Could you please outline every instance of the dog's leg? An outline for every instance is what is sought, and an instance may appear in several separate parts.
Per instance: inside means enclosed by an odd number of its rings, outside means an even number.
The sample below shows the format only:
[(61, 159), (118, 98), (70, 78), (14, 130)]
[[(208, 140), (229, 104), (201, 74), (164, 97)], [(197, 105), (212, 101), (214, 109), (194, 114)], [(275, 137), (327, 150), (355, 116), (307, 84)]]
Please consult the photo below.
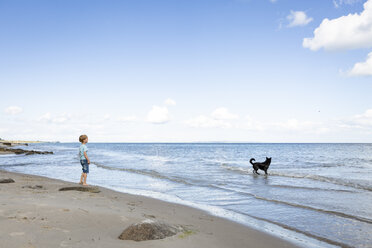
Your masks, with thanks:
[(268, 175), (267, 170), (265, 170), (265, 174)]

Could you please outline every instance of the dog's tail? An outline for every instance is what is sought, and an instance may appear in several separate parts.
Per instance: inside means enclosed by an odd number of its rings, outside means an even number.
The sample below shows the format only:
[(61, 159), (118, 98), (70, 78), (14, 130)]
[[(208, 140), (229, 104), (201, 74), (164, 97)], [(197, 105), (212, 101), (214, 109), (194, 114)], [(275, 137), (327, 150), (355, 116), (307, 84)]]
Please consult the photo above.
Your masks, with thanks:
[(249, 162), (253, 165), (253, 161), (255, 161), (254, 157), (253, 159), (252, 157)]

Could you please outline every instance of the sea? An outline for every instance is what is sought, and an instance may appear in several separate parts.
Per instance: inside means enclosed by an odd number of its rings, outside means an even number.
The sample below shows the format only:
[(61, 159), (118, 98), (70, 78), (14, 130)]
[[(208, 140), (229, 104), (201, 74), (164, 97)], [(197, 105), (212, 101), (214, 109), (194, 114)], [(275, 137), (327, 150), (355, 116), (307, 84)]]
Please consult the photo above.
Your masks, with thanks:
[[(372, 144), (314, 144), (214, 143), (88, 143), (88, 154), (91, 160), (90, 173), (88, 177), (88, 183), (127, 193), (141, 195), (190, 206), (204, 210), (210, 213), (274, 235), (288, 240), (302, 247), (372, 247)], [(0, 169), (15, 172), (44, 176), (78, 183), (81, 173), (81, 167), (78, 156), (79, 143), (39, 143), (22, 148), (46, 151), (53, 151), (54, 155), (0, 155)], [(252, 157), (259, 161), (264, 161), (266, 157), (272, 157), (272, 162), (267, 174), (254, 175), (249, 161)]]

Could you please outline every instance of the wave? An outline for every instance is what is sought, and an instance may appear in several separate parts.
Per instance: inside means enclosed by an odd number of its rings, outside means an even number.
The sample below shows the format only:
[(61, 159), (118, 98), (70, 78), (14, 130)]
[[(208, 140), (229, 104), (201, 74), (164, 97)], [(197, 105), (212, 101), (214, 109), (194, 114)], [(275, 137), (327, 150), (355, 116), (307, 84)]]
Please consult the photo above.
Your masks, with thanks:
[(298, 178), (309, 179), (317, 181), (325, 182), (353, 188), (366, 190), (368, 191), (372, 191), (372, 186), (365, 185), (358, 183), (340, 179), (317, 175), (309, 174), (299, 174), (283, 173), (275, 172), (275, 171), (270, 173), (270, 175), (275, 176), (285, 177), (294, 178)]
[(100, 150), (96, 153), (105, 156), (111, 157), (116, 159), (121, 158), (119, 159), (129, 160), (133, 160), (137, 161), (140, 160), (157, 162), (164, 163), (170, 163), (174, 161), (175, 160), (170, 158), (158, 155), (149, 155), (134, 153), (126, 153), (119, 151)]
[(170, 177), (162, 174), (154, 170), (141, 170), (129, 168), (121, 168), (103, 165), (96, 162), (92, 162), (93, 165), (94, 163), (97, 167), (102, 168), (109, 170), (112, 170), (123, 171), (138, 174), (152, 177), (166, 180), (184, 184), (189, 185), (194, 185), (194, 184), (182, 178), (178, 177)]
[[(347, 214), (345, 213), (332, 210), (328, 210), (309, 206), (296, 203), (289, 202), (280, 200), (266, 198), (266, 197), (259, 196), (255, 194), (247, 192), (238, 191), (236, 190), (232, 190), (233, 191), (240, 194), (244, 195), (248, 195), (255, 198), (256, 199), (265, 201), (270, 202), (281, 204), (298, 208), (310, 210), (328, 214), (333, 215), (339, 216), (345, 218), (356, 220), (370, 224), (372, 224), (372, 219), (370, 219), (363, 217)], [(222, 189), (231, 190), (231, 189), (226, 188), (222, 187), (217, 187)]]
[(308, 166), (305, 167), (323, 167), (327, 168), (334, 167), (341, 167), (345, 166), (345, 164), (337, 163), (318, 162), (305, 162), (299, 161), (299, 163), (302, 163)]
[(247, 167), (247, 168), (238, 167), (232, 166), (227, 165), (229, 164), (223, 163), (221, 165), (222, 168), (232, 171), (237, 172), (243, 174), (252, 174), (251, 170), (253, 169)]
[(311, 190), (316, 191), (326, 191), (343, 192), (356, 192), (352, 190), (336, 189), (330, 189), (324, 188), (310, 187), (300, 186), (282, 185), (277, 185), (271, 184), (268, 186), (273, 187), (280, 188), (297, 189)]
[(367, 224), (372, 224), (372, 219), (370, 219), (358, 216), (347, 214), (340, 212), (331, 210), (327, 210), (313, 207), (289, 202), (279, 200), (264, 198), (266, 197), (255, 196), (256, 199), (259, 199), (271, 202), (283, 204), (299, 208), (307, 209), (315, 211), (339, 216), (345, 218), (356, 220), (362, 222), (369, 223)]
[(245, 215), (252, 218), (267, 222), (281, 227), (288, 230), (297, 232), (320, 241), (325, 242), (331, 245), (334, 245), (345, 248), (352, 248), (353, 246), (337, 241), (327, 238), (316, 235), (311, 233), (307, 231), (301, 230), (279, 222), (264, 218), (252, 215), (236, 210), (229, 210), (240, 214)]
[(14, 164), (0, 164), (0, 167), (10, 167), (21, 166), (25, 166), (33, 164), (31, 163), (18, 163)]
[(301, 168), (318, 167), (328, 168), (337, 167), (350, 167), (364, 169), (371, 163), (371, 160), (367, 159), (360, 159), (350, 158), (346, 160), (344, 160), (331, 162), (313, 161), (305, 161), (297, 160), (292, 163), (291, 164)]
[[(367, 190), (368, 191), (372, 191), (372, 186), (362, 184), (345, 180), (334, 178), (324, 176), (309, 174), (300, 174), (286, 173), (282, 173), (273, 171), (269, 171), (269, 176), (277, 176), (291, 178), (309, 179), (311, 180), (325, 182), (343, 186), (350, 187), (357, 189)], [(229, 166), (222, 163), (221, 167), (234, 172), (242, 174), (252, 174), (251, 169), (238, 167)]]
[(200, 182), (191, 182), (181, 178), (175, 177), (170, 177), (153, 170), (140, 170), (128, 168), (120, 168), (103, 165), (95, 162), (92, 164), (94, 164), (98, 167), (110, 170), (115, 170), (129, 172), (148, 176), (175, 182), (180, 183), (191, 186), (206, 187), (214, 188), (220, 190), (226, 191), (231, 193), (231, 192), (243, 195), (248, 195), (255, 198), (259, 200), (276, 203), (299, 208), (315, 211), (338, 216), (372, 224), (372, 220), (370, 219), (352, 215), (336, 211), (323, 209), (284, 201), (274, 199), (270, 199), (265, 197), (259, 196), (255, 194), (241, 191), (220, 186), (212, 184), (205, 185), (201, 185)]

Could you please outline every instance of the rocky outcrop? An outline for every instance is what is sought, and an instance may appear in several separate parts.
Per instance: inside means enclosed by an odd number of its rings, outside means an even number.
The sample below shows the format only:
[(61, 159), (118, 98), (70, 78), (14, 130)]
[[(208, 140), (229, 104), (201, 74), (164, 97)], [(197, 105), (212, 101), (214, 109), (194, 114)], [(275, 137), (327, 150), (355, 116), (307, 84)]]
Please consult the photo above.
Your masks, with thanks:
[(53, 154), (53, 152), (45, 151), (26, 150), (22, 149), (14, 149), (10, 148), (0, 147), (0, 152), (8, 153), (21, 154), (29, 155), (38, 154)]
[(182, 226), (173, 226), (163, 222), (147, 219), (141, 222), (142, 223), (133, 224), (124, 230), (119, 237), (119, 239), (124, 240), (143, 241), (148, 240), (152, 240), (163, 239), (175, 235), (183, 230)]
[(13, 179), (9, 178), (5, 179), (0, 179), (0, 183), (14, 183), (15, 181)]
[(0, 140), (0, 147), (2, 146), (6, 147), (19, 146), (28, 146), (28, 144), (26, 143), (18, 142), (10, 141)]
[(59, 191), (72, 191), (70, 190), (78, 191), (94, 193), (99, 193), (100, 191), (97, 187), (93, 187), (79, 186), (75, 186), (73, 187), (64, 187), (59, 189)]

